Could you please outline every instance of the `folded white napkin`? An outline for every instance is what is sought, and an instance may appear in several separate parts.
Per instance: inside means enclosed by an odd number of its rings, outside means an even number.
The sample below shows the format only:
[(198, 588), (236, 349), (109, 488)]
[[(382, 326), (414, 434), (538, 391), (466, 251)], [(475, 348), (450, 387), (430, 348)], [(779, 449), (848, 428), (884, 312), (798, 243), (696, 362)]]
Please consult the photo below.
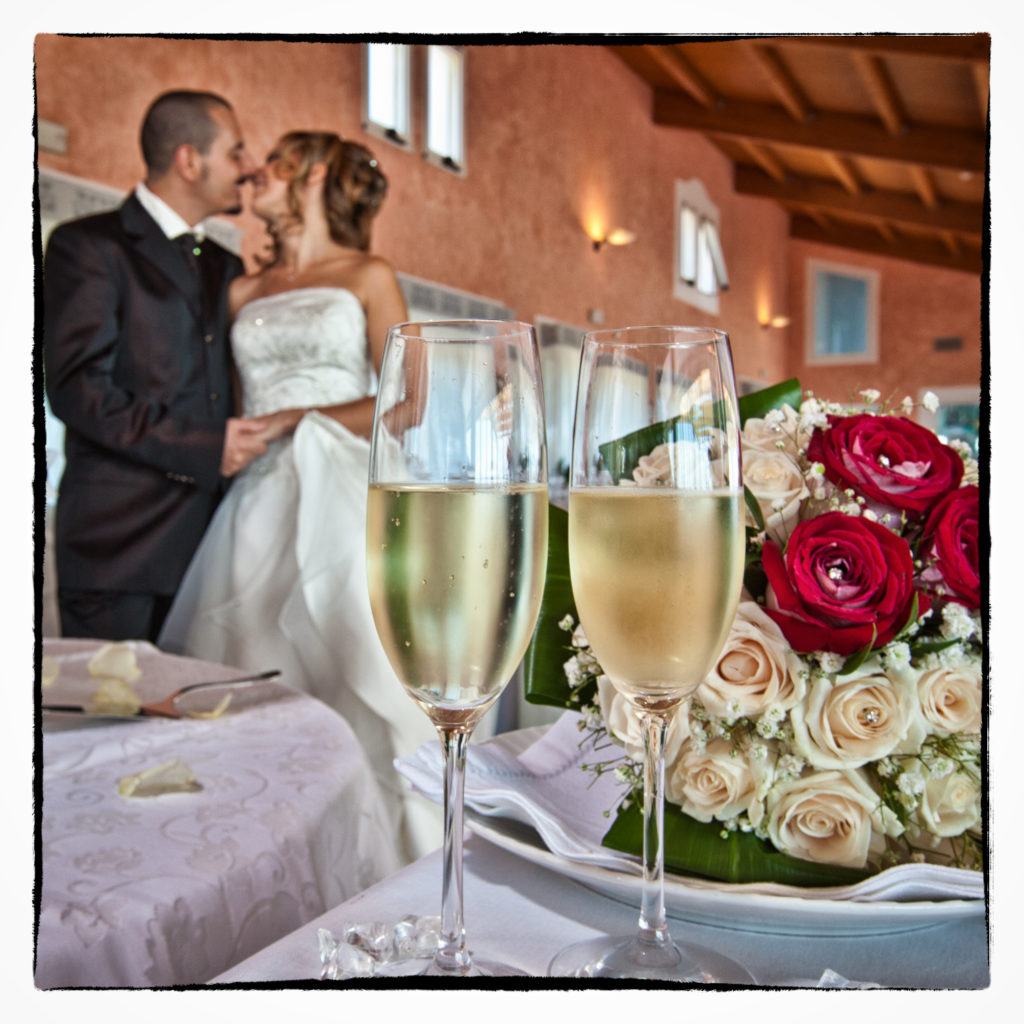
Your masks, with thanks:
[[(600, 846), (618, 802), (623, 788), (611, 772), (600, 774), (582, 770), (582, 765), (614, 757), (614, 750), (597, 751), (578, 726), (582, 716), (567, 711), (542, 737), (517, 756), (497, 737), (489, 742), (469, 746), (464, 805), (478, 814), (515, 820), (532, 826), (552, 853), (572, 861), (634, 874), (641, 873), (636, 858)], [(684, 883), (691, 887), (816, 899), (839, 899), (859, 902), (984, 899), (983, 877), (977, 872), (929, 864), (906, 864), (889, 869), (851, 886), (805, 889), (773, 883), (730, 884), (687, 878)], [(436, 803), (443, 802), (441, 750), (437, 742), (422, 745), (411, 757), (396, 762), (396, 768), (417, 790)]]
[[(614, 751), (598, 752), (577, 725), (582, 716), (567, 711), (541, 738), (518, 756), (503, 748), (500, 740), (468, 746), (464, 805), (481, 815), (510, 819), (533, 826), (551, 852), (576, 861), (638, 874), (640, 870), (633, 857), (600, 847), (601, 840), (611, 821), (605, 812), (615, 812), (624, 789), (610, 772), (601, 775), (581, 769), (583, 764), (614, 756)], [(411, 757), (396, 762), (396, 768), (420, 792), (436, 803), (443, 802), (442, 758), (439, 742), (422, 745)]]

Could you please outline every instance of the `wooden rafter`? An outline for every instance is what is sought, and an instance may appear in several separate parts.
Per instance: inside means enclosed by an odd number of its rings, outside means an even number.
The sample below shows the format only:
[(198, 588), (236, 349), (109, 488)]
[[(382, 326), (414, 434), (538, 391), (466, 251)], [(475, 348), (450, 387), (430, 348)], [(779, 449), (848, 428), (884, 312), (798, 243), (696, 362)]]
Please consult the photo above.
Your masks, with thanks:
[(907, 119), (895, 87), (883, 59), (877, 55), (857, 50), (853, 55), (853, 59), (875, 107), (880, 117), (890, 134), (896, 136), (900, 135), (907, 127)]
[(787, 205), (811, 206), (821, 210), (833, 210), (845, 216), (857, 215), (869, 220), (883, 220), (912, 227), (980, 236), (983, 212), (981, 205), (958, 203), (946, 203), (929, 207), (915, 199), (912, 195), (889, 192), (867, 192), (855, 197), (845, 189), (833, 183), (805, 178), (777, 182), (751, 167), (736, 166), (733, 185), (738, 193), (772, 199)]
[(920, 125), (909, 127), (901, 136), (894, 137), (872, 117), (821, 112), (811, 121), (803, 124), (795, 122), (776, 106), (763, 103), (735, 100), (725, 102), (713, 110), (704, 109), (686, 97), (666, 90), (655, 90), (653, 103), (655, 123), (772, 144), (783, 145), (905, 163), (914, 163), (974, 172), (984, 171), (986, 158), (984, 134), (954, 128)]
[(798, 85), (788, 67), (775, 48), (761, 44), (752, 44), (749, 49), (765, 75), (771, 87), (784, 107), (797, 122), (807, 122), (813, 114), (812, 106), (802, 89)]
[(948, 246), (939, 240), (933, 242), (926, 239), (901, 236), (897, 242), (889, 242), (872, 229), (846, 224), (841, 226), (831, 223), (827, 229), (809, 218), (794, 216), (790, 222), (790, 236), (829, 245), (859, 250), (881, 255), (977, 274), (982, 271), (982, 259), (980, 251), (967, 251), (960, 249), (955, 253), (950, 252)]

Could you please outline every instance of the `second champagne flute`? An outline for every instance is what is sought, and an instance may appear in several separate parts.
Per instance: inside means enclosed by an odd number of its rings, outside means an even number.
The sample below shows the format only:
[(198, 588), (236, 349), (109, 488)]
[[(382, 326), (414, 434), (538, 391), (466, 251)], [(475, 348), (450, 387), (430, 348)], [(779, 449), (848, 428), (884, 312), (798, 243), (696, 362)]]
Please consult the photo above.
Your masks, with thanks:
[[(543, 396), (536, 339), (530, 325), (500, 321), (406, 323), (391, 328), (383, 360), (372, 440), (367, 521), (367, 572), (373, 618), (387, 656), (409, 696), (430, 717), (440, 737), (444, 761), (444, 850), (440, 946), (425, 973), (451, 977), (524, 973), (470, 956), (463, 923), (462, 858), (464, 773), (468, 741), (475, 726), (501, 693), (524, 655), (538, 616), (546, 566), (548, 494)], [(398, 696), (381, 692), (383, 705)]]
[(664, 903), (663, 811), (666, 733), (685, 698), (696, 689), (718, 657), (734, 617), (740, 593), (744, 560), (743, 498), (737, 401), (727, 335), (711, 328), (637, 327), (588, 333), (583, 339), (573, 440), (569, 503), (569, 558), (573, 593), (582, 628), (604, 671), (639, 719), (644, 740), (643, 879), (639, 924), (633, 936), (591, 940), (561, 951), (549, 967), (550, 975), (694, 981), (750, 982), (743, 967), (711, 952), (674, 943), (668, 929)]

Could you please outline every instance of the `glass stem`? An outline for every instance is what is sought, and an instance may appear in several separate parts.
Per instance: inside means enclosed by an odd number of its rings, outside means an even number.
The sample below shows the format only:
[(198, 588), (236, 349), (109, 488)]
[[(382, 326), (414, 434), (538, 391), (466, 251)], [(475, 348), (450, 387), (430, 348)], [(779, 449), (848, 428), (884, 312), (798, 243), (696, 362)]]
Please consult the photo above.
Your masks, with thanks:
[(642, 901), (639, 922), (638, 940), (641, 944), (659, 947), (670, 946), (672, 941), (668, 930), (664, 901), (664, 818), (665, 746), (669, 721), (672, 713), (641, 711), (639, 716), (644, 740), (643, 869)]
[(465, 765), (469, 736), (465, 730), (439, 728), (444, 762), (444, 828), (441, 939), (434, 961), (439, 970), (452, 974), (466, 974), (471, 966), (471, 957), (466, 947), (463, 917), (463, 838)]

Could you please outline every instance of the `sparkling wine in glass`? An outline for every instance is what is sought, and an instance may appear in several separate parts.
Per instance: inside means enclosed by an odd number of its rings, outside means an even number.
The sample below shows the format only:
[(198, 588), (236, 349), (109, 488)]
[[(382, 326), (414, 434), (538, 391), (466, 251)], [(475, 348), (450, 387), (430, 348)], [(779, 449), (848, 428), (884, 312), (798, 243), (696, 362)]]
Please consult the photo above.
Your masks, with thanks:
[(563, 949), (550, 964), (550, 975), (741, 983), (752, 980), (744, 967), (713, 952), (674, 942), (668, 931), (664, 901), (663, 825), (666, 734), (671, 721), (714, 664), (726, 640), (740, 596), (744, 558), (744, 521), (738, 410), (728, 337), (720, 330), (685, 327), (633, 327), (585, 334), (580, 363), (569, 495), (569, 554), (572, 589), (581, 624), (601, 667), (639, 719), (644, 739), (643, 880), (639, 921), (634, 934), (592, 940)]
[[(372, 440), (367, 518), (367, 569), (371, 609), (382, 644), (407, 693), (437, 727), (444, 759), (444, 833), (441, 938), (435, 957), (424, 973), (451, 977), (523, 973), (512, 967), (471, 957), (463, 924), (462, 857), (464, 772), (467, 746), (472, 730), (504, 689), (525, 654), (539, 611), (546, 565), (548, 492), (543, 397), (536, 338), (531, 326), (510, 321), (468, 321), (405, 323), (390, 329), (382, 367)], [(381, 692), (384, 705), (398, 695)]]

